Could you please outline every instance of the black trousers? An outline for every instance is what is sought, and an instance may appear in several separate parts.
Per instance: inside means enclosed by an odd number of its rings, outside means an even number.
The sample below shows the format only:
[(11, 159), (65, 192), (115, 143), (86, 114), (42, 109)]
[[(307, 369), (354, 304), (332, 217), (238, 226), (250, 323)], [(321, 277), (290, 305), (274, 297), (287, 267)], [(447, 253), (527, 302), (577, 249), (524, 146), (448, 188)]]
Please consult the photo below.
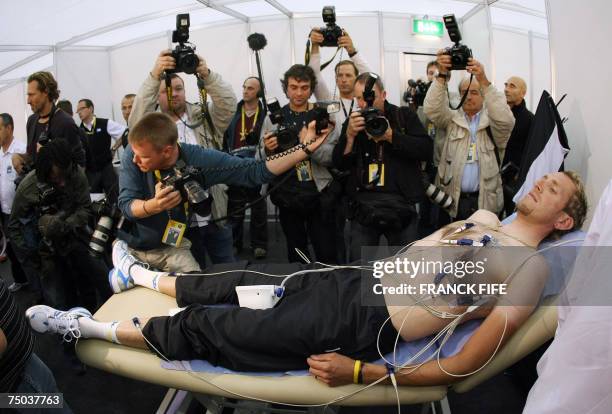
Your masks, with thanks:
[(117, 202), (118, 196), (118, 177), (114, 170), (112, 163), (109, 163), (101, 170), (94, 171), (90, 170), (86, 170), (86, 173), (90, 187), (90, 192), (95, 193), (99, 193), (104, 192), (106, 195), (111, 205)]
[(311, 211), (305, 212), (298, 211), (282, 207), (279, 207), (279, 220), (285, 236), (287, 245), (288, 262), (302, 262), (301, 257), (296, 253), (295, 248), (298, 248), (309, 257), (308, 244), (309, 239), (313, 247), (317, 261), (330, 264), (336, 263), (337, 258), (336, 251), (337, 247), (335, 242), (336, 228), (336, 223), (335, 210), (324, 210), (320, 208), (316, 208)]
[[(359, 271), (347, 270), (297, 276), (288, 281), (284, 296), (274, 308), (262, 310), (232, 307), (208, 307), (204, 305), (223, 303), (237, 304), (236, 285), (281, 284), (282, 278), (245, 273), (240, 269), (233, 273), (223, 276), (181, 276), (176, 279), (177, 303), (187, 308), (173, 317), (152, 317), (142, 330), (145, 336), (166, 358), (182, 360), (205, 359), (213, 364), (240, 371), (281, 371), (307, 368), (306, 357), (332, 350), (352, 358), (371, 361), (379, 358), (376, 346), (378, 331), (388, 315), (387, 307), (369, 307), (361, 304), (361, 276)], [(286, 274), (308, 267), (300, 264), (262, 264), (249, 266), (249, 269), (274, 274)], [(391, 351), (397, 333), (389, 321), (381, 335), (381, 349), (385, 354)], [(212, 266), (210, 272), (236, 268), (237, 263)]]
[[(234, 246), (240, 251), (243, 245), (243, 224), (245, 217), (245, 210), (242, 208), (248, 203), (250, 203), (260, 197), (260, 187), (251, 188), (247, 187), (230, 186), (228, 192), (228, 206), (227, 210), (231, 217), (233, 240)], [(268, 232), (267, 231), (267, 209), (266, 200), (264, 199), (251, 206), (250, 229), (251, 247), (267, 249)]]

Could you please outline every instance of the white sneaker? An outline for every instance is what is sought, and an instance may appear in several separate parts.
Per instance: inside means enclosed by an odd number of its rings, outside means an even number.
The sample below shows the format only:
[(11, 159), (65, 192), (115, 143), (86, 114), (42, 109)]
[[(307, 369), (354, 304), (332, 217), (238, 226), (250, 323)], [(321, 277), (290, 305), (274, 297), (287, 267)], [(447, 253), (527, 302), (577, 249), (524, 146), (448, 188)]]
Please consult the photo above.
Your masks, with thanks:
[(133, 278), (125, 275), (122, 271), (117, 268), (114, 268), (109, 271), (108, 277), (111, 288), (114, 293), (120, 293), (124, 291), (132, 288), (135, 286)]
[(65, 342), (70, 342), (81, 337), (78, 319), (82, 317), (92, 318), (92, 314), (87, 309), (80, 307), (76, 307), (66, 311), (61, 311), (45, 305), (38, 305), (28, 308), (25, 315), (31, 326), (36, 332), (43, 333), (54, 333), (62, 335)]

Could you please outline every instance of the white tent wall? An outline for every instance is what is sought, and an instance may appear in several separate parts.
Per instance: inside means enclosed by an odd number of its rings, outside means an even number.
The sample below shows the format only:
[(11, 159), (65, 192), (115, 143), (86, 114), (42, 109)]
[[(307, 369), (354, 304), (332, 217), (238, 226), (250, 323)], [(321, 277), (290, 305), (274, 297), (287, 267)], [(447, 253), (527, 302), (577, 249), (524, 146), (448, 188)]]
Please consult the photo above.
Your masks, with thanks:
[[(473, 14), (471, 14), (465, 18), (461, 26), (462, 43), (471, 48), (473, 57), (484, 65), (487, 76), (491, 82), (495, 77), (495, 67), (492, 58), (491, 41), (490, 20), (487, 6), (477, 8)], [(462, 72), (462, 76), (465, 76), (465, 72)]]
[(14, 85), (5, 89), (0, 92), (0, 113), (8, 113), (13, 117), (14, 125), (14, 137), (24, 142), (27, 142), (26, 123), (27, 118), (31, 112), (30, 112), (25, 100), (26, 92), (26, 82), (19, 82)]
[(542, 91), (545, 90), (552, 93), (550, 55), (549, 44), (548, 37), (540, 35), (532, 34), (531, 68), (532, 72), (531, 83), (528, 87), (527, 96), (530, 98), (532, 111), (535, 113)]
[(610, 27), (608, 18), (612, 13), (612, 3), (606, 0), (593, 0), (588, 2), (588, 7), (583, 3), (570, 0), (547, 1), (549, 21), (549, 32), (554, 79), (553, 86), (556, 100), (566, 93), (567, 97), (559, 107), (560, 114), (568, 117), (565, 127), (572, 150), (566, 161), (566, 168), (576, 170), (586, 179), (587, 191), (592, 205), (595, 205), (612, 175), (611, 163), (612, 145), (609, 129), (611, 85), (607, 77), (607, 70), (612, 64), (612, 59), (609, 54)]
[(142, 83), (153, 67), (156, 59), (161, 50), (168, 47), (167, 37), (161, 37), (114, 49), (109, 52), (110, 58), (110, 66), (112, 89), (112, 106), (114, 110), (112, 118), (117, 122), (124, 123), (120, 109), (120, 102), (124, 95), (131, 93), (136, 94)]
[[(410, 65), (412, 59), (405, 56), (403, 52), (426, 53), (435, 54), (437, 50), (452, 44), (445, 30), (444, 37), (416, 35), (412, 34), (412, 17), (408, 15), (401, 15), (383, 14), (383, 20), (384, 70), (384, 77), (388, 100), (394, 104), (399, 105), (407, 84), (408, 79), (425, 77), (425, 71), (419, 72)], [(424, 56), (417, 58), (429, 61), (436, 58)], [(376, 39), (380, 37), (375, 33)]]
[(60, 92), (60, 99), (69, 99), (73, 106), (75, 122), (81, 123), (76, 113), (77, 104), (80, 99), (87, 98), (93, 101), (96, 115), (105, 118), (112, 117), (112, 111), (111, 78), (109, 62), (109, 55), (106, 50), (98, 51), (60, 50), (55, 55), (55, 63), (56, 77)]
[[(492, 32), (494, 39), (495, 71), (495, 75), (493, 78), (489, 67), (487, 74), (489, 78), (499, 90), (503, 90), (505, 81), (512, 76), (518, 76), (525, 80), (528, 86), (531, 85), (530, 68), (530, 59), (529, 38), (528, 34), (519, 33), (506, 30), (493, 28)], [(525, 99), (528, 109), (533, 108), (529, 95), (526, 95)]]

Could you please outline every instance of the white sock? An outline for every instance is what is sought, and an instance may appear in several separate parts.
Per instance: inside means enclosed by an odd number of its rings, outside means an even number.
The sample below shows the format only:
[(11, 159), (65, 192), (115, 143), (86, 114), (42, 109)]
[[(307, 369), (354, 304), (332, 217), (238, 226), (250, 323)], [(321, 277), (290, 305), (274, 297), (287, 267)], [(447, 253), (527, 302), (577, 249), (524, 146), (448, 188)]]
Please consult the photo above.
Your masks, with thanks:
[(79, 329), (83, 338), (93, 338), (102, 339), (119, 344), (121, 344), (117, 337), (116, 331), (119, 324), (119, 322), (100, 322), (90, 318), (82, 317), (79, 320)]
[(159, 291), (159, 285), (158, 281), (160, 276), (167, 275), (167, 273), (163, 272), (157, 272), (148, 270), (143, 267), (139, 265), (134, 265), (131, 269), (130, 274), (135, 284), (154, 290)]

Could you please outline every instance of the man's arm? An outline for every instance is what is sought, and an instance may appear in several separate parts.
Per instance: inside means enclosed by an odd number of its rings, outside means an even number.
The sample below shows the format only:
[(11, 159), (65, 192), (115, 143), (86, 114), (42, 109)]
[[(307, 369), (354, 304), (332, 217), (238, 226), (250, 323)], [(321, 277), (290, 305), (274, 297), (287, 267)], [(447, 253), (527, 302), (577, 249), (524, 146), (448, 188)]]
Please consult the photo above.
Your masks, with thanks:
[(312, 68), (315, 74), (317, 82), (314, 92), (315, 97), (317, 101), (330, 100), (331, 98), (331, 94), (327, 85), (322, 75), (320, 68), (321, 64), (320, 45), (323, 40), (323, 35), (319, 32), (313, 29), (310, 34), (311, 46), (311, 54), (308, 66)]
[(434, 124), (438, 128), (446, 128), (450, 123), (455, 113), (449, 108), (449, 102), (447, 92), (447, 83), (438, 78), (433, 81), (425, 97), (423, 105), (423, 110), (425, 114)]
[(75, 178), (71, 184), (73, 188), (70, 188), (70, 196), (73, 202), (73, 212), (64, 220), (69, 229), (78, 232), (82, 231), (88, 224), (91, 213), (91, 201), (88, 181), (84, 171), (85, 170), (79, 169), (75, 175)]
[[(150, 72), (145, 79), (137, 93), (136, 97), (134, 99), (131, 113), (128, 119), (128, 127), (132, 128), (145, 114), (155, 111), (158, 103), (159, 92), (159, 88), (161, 81), (159, 75)], [(166, 53), (167, 51), (161, 52)]]
[[(212, 101), (209, 111), (213, 124), (218, 133), (218, 139), (222, 138), (224, 132), (229, 125), (234, 115), (237, 103), (236, 96), (230, 84), (223, 80), (220, 74), (209, 70), (204, 59), (199, 55), (200, 63), (197, 70), (204, 81), (205, 88)], [(216, 149), (222, 149), (222, 142), (216, 142)]]
[(492, 135), (495, 140), (496, 144), (499, 149), (505, 149), (513, 129), (515, 122), (514, 116), (509, 106), (506, 101), (505, 95), (502, 91), (498, 91), (492, 83), (487, 88), (483, 88), (484, 100), (484, 106), (487, 110), (487, 113), (489, 118)]
[(18, 187), (16, 191), (7, 228), (8, 228), (8, 236), (13, 246), (23, 251), (28, 251), (23, 233), (24, 225), (22, 221), (31, 218), (34, 207), (38, 201), (38, 191), (36, 187), (35, 173), (31, 172), (26, 176)]

